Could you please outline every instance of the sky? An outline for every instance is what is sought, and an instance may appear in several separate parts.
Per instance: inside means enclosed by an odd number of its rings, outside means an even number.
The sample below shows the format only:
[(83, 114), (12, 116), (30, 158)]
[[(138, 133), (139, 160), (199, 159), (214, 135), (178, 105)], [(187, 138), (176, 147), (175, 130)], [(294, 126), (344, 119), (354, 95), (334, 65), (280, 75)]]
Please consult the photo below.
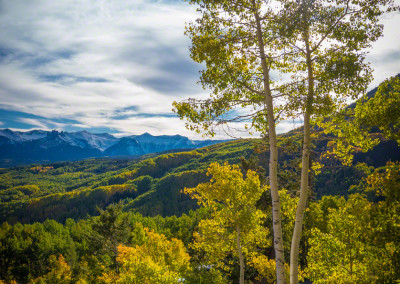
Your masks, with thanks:
[[(203, 138), (185, 129), (185, 123), (172, 112), (172, 102), (194, 97), (204, 97), (208, 94), (198, 84), (200, 65), (191, 60), (189, 54), (190, 41), (184, 34), (184, 24), (196, 19), (195, 7), (182, 0), (11, 0), (0, 0), (0, 128), (9, 128), (14, 130), (53, 129), (68, 131), (79, 131), (84, 130), (99, 133), (106, 132), (121, 136), (148, 132), (154, 135), (172, 135), (179, 134), (195, 139)], [(375, 71), (370, 90), (386, 78), (400, 73), (400, 13), (385, 16), (381, 21), (385, 25), (384, 36), (375, 43), (368, 57)], [(284, 132), (297, 126), (293, 122), (285, 122), (278, 126), (278, 132)], [(225, 138), (224, 132), (219, 132), (216, 138)]]

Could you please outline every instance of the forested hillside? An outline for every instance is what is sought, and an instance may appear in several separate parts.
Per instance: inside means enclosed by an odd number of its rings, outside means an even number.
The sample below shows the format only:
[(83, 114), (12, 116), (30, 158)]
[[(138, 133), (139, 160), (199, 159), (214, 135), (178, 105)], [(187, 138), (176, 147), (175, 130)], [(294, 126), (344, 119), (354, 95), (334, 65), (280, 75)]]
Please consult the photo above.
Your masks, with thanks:
[[(63, 223), (68, 217), (78, 220), (89, 215), (96, 215), (96, 207), (104, 209), (109, 204), (122, 201), (126, 210), (134, 209), (146, 216), (165, 216), (180, 215), (198, 207), (195, 202), (180, 191), (186, 187), (195, 187), (198, 183), (207, 181), (206, 171), (211, 162), (241, 164), (241, 157), (248, 159), (253, 155), (258, 159), (257, 166), (268, 168), (268, 152), (264, 151), (265, 143), (258, 139), (233, 141), (185, 152), (164, 154), (152, 157), (146, 156), (140, 159), (92, 159), (74, 162), (67, 162), (2, 169), (0, 173), (0, 211), (1, 221), (28, 223), (53, 219)], [(320, 199), (324, 195), (347, 195), (349, 186), (358, 184), (360, 180), (374, 168), (384, 166), (387, 161), (400, 161), (400, 149), (395, 141), (384, 140), (370, 152), (357, 154), (353, 166), (343, 166), (338, 161), (323, 169), (313, 182), (313, 196)], [(282, 136), (282, 144), (280, 152), (281, 167), (280, 182), (284, 188), (294, 192), (298, 189), (299, 184), (297, 180), (289, 177), (296, 172), (299, 159), (297, 151), (300, 144), (299, 134), (294, 130), (292, 133)], [(326, 150), (327, 141), (323, 141), (315, 147), (316, 153)]]
[[(109, 204), (122, 200), (131, 207), (140, 207), (142, 213), (154, 215), (178, 215), (195, 207), (195, 202), (190, 202), (185, 209), (177, 206), (179, 191), (186, 186), (195, 186), (199, 182), (204, 180), (204, 173), (211, 162), (227, 160), (237, 164), (241, 155), (248, 156), (251, 151), (250, 142), (243, 142), (231, 142), (206, 148), (196, 151), (166, 154), (158, 156), (133, 160), (115, 159), (92, 159), (75, 162), (67, 162), (42, 165), (35, 165), (10, 169), (2, 169), (0, 174), (1, 202), (1, 211), (2, 221), (20, 221), (24, 222), (43, 221), (49, 218), (64, 222), (66, 218), (83, 218), (88, 214), (92, 215), (96, 213), (96, 207), (104, 208)], [(166, 206), (152, 206), (160, 202)], [(151, 210), (146, 210), (147, 206), (151, 206)], [(167, 204), (172, 207), (168, 209)]]
[[(264, 176), (263, 170), (259, 168), (253, 155), (255, 145), (259, 152), (260, 140), (248, 141), (235, 141), (188, 152), (166, 154), (142, 160), (88, 160), (77, 162), (60, 163), (3, 170), (1, 174), (2, 221), (8, 220), (0, 227), (0, 278), (9, 282), (13, 279), (21, 283), (111, 283), (117, 279), (125, 279), (126, 283), (136, 283), (131, 279), (152, 279), (156, 282), (170, 278), (173, 284), (177, 276), (185, 278), (187, 283), (229, 283), (237, 279), (239, 271), (234, 250), (229, 243), (221, 247), (221, 238), (202, 240), (195, 236), (199, 230), (208, 230), (201, 223), (213, 216), (212, 206), (198, 209), (197, 203), (182, 191), (184, 187), (194, 187), (200, 182), (208, 182), (212, 176), (206, 176), (207, 167), (213, 162), (239, 164), (243, 170), (251, 169), (256, 170), (254, 178), (258, 179), (257, 175)], [(313, 201), (315, 194), (311, 197), (302, 245), (301, 274), (313, 279), (329, 279), (329, 283), (335, 283), (342, 277), (349, 277), (342, 267), (365, 272), (352, 274), (352, 284), (374, 279), (378, 282), (389, 283), (400, 276), (396, 268), (399, 257), (399, 237), (396, 219), (400, 212), (397, 204), (400, 169), (399, 164), (390, 164), (375, 170), (365, 164), (357, 164), (351, 167), (331, 167), (315, 177), (314, 187), (329, 185), (330, 195)], [(271, 233), (268, 228), (268, 234), (258, 246), (257, 256), (246, 251), (247, 267), (246, 280), (264, 279), (265, 283), (273, 283), (275, 277)], [(284, 171), (281, 181), (289, 190), (281, 190), (283, 232), (286, 250), (290, 247), (289, 239), (292, 232), (298, 184), (297, 180), (287, 179), (296, 170), (290, 166), (290, 160), (284, 160), (281, 166)], [(267, 193), (257, 206), (265, 215), (261, 224), (270, 228), (271, 216), (271, 206)], [(215, 245), (214, 253), (204, 255), (203, 245)], [(218, 264), (210, 270), (207, 266), (210, 257)], [(147, 270), (137, 267), (137, 263), (153, 269)], [(259, 153), (261, 165), (264, 157)], [(330, 258), (329, 254), (334, 252), (335, 258)], [(346, 199), (335, 193), (347, 195)], [(223, 262), (226, 257), (232, 261)], [(166, 268), (169, 274), (162, 273)]]

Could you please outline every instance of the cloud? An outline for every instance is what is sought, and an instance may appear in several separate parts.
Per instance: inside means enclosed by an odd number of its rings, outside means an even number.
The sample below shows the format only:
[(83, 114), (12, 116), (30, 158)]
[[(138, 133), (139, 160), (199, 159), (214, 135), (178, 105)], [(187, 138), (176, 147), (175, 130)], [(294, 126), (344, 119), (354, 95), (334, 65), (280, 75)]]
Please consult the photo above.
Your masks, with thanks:
[(20, 118), (19, 120), (23, 123), (37, 127), (44, 130), (50, 130), (50, 129), (47, 124), (44, 123), (37, 119), (25, 118)]
[(371, 63), (374, 70), (374, 80), (370, 86), (370, 90), (386, 79), (400, 73), (400, 12), (385, 15), (381, 22), (384, 26), (384, 35), (374, 43), (367, 58)]
[[(172, 83), (176, 93), (189, 92), (196, 84), (198, 67), (190, 60), (188, 51), (189, 41), (183, 34), (184, 23), (193, 17), (193, 8), (188, 5), (177, 2), (173, 3), (136, 1), (88, 1), (56, 1), (30, 1), (25, 6), (18, 0), (4, 3), (3, 15), (0, 24), (0, 32), (6, 40), (2, 45), (2, 50), (10, 50), (8, 60), (17, 60), (22, 66), (47, 77), (64, 75), (76, 77), (90, 77), (108, 79), (127, 79), (135, 83), (139, 83), (146, 88), (153, 88), (158, 91), (172, 91)], [(29, 13), (32, 9), (36, 13)]]
[[(117, 124), (130, 115), (134, 116), (130, 129), (138, 125), (139, 117), (168, 117), (173, 120), (171, 110), (173, 101), (190, 94), (201, 92), (200, 88), (196, 85), (198, 66), (190, 60), (188, 52), (188, 39), (183, 35), (184, 23), (194, 17), (193, 8), (181, 1), (96, 1), (92, 0), (78, 1), (16, 1), (1, 2), (0, 19), (0, 74), (0, 94), (3, 109), (21, 112), (51, 119), (73, 119), (77, 121), (76, 126), (87, 121), (97, 122), (87, 126), (99, 125), (100, 120), (107, 125)], [(22, 118), (18, 122), (39, 127), (52, 127), (51, 122), (30, 118)]]

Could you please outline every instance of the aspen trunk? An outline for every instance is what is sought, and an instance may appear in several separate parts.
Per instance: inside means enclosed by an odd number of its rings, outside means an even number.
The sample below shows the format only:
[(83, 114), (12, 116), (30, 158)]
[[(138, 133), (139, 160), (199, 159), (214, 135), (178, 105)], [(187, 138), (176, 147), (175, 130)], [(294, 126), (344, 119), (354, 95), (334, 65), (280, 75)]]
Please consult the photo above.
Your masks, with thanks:
[[(277, 284), (285, 284), (285, 271), (284, 266), (285, 262), (284, 257), (284, 252), (282, 231), (281, 218), (280, 207), (281, 209), (278, 187), (277, 169), (278, 159), (278, 150), (276, 138), (275, 127), (275, 121), (273, 120), (273, 114), (271, 110), (267, 112), (272, 115), (268, 115), (269, 132), (270, 144), (270, 154), (269, 171), (270, 187), (272, 202), (273, 231), (274, 235), (274, 246), (275, 252), (276, 264)], [(272, 98), (268, 99), (267, 97), (267, 107), (269, 103), (272, 108)], [(270, 122), (272, 118), (272, 124)]]
[(290, 260), (290, 284), (298, 284), (298, 267), (299, 263), (298, 259), (299, 255), (299, 249), (302, 231), (304, 217), (304, 213), (306, 208), (306, 204), (308, 197), (308, 191), (309, 169), (310, 168), (309, 161), (310, 135), (310, 115), (305, 113), (304, 122), (304, 135), (302, 155), (301, 183), (300, 192), (300, 196), (296, 214), (295, 224), (292, 238)]
[(241, 246), (240, 235), (240, 229), (238, 225), (237, 227), (237, 247), (239, 259), (240, 267), (240, 275), (239, 282), (240, 284), (244, 284), (244, 271), (245, 267), (244, 263), (244, 259)]
[(310, 160), (310, 147), (311, 143), (310, 126), (310, 118), (312, 111), (312, 105), (314, 94), (314, 84), (313, 69), (311, 57), (311, 52), (309, 44), (308, 32), (305, 34), (306, 58), (308, 73), (308, 91), (304, 119), (304, 133), (302, 155), (301, 183), (300, 188), (300, 196), (296, 214), (295, 224), (292, 238), (290, 258), (290, 284), (297, 284), (298, 282), (299, 249), (303, 225), (304, 215), (308, 196)]
[(274, 113), (273, 100), (270, 87), (269, 69), (267, 64), (263, 38), (262, 36), (261, 21), (254, 0), (253, 1), (254, 13), (256, 24), (256, 33), (260, 54), (264, 80), (265, 105), (267, 112), (268, 130), (270, 149), (269, 174), (270, 187), (272, 202), (273, 231), (274, 237), (274, 244), (276, 263), (276, 268), (277, 284), (285, 284), (285, 271), (284, 266), (285, 262), (284, 257), (284, 250), (282, 232), (281, 218), (280, 207), (281, 209), (278, 187), (277, 169), (278, 161), (278, 155), (277, 138), (276, 134)]

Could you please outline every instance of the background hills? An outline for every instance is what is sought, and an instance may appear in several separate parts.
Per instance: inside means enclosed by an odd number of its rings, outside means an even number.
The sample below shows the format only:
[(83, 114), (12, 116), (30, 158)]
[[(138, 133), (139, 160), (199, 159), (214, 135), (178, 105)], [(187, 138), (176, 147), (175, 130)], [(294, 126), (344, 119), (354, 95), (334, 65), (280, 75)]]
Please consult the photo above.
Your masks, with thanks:
[[(18, 222), (28, 223), (50, 219), (65, 222), (69, 217), (78, 220), (97, 213), (97, 208), (105, 208), (111, 203), (122, 202), (126, 211), (134, 210), (146, 216), (178, 216), (198, 207), (196, 202), (181, 192), (184, 187), (194, 187), (199, 183), (209, 181), (205, 171), (212, 162), (239, 164), (243, 167), (268, 168), (268, 152), (262, 151), (263, 141), (259, 139), (229, 141), (193, 150), (162, 154), (155, 153), (129, 159), (117, 158), (100, 158), (78, 161), (49, 163), (45, 165), (34, 165), (0, 169), (0, 222), (7, 221), (12, 224)], [(400, 148), (395, 141), (381, 139), (381, 143), (367, 153), (356, 153), (353, 166), (342, 166), (340, 162), (332, 163), (322, 169), (321, 173), (313, 178), (311, 182), (313, 190), (312, 198), (320, 198), (325, 195), (347, 195), (355, 192), (348, 189), (355, 186), (376, 167), (383, 167), (387, 161), (400, 161)], [(298, 150), (301, 145), (301, 133), (291, 132), (281, 144), (279, 152), (280, 170), (279, 181), (282, 187), (294, 193), (299, 189), (299, 182), (296, 178), (300, 159)], [(314, 151), (318, 154), (325, 151), (329, 140), (317, 144)]]
[(8, 129), (0, 129), (0, 167), (5, 167), (35, 163), (40, 163), (60, 161), (70, 161), (83, 159), (91, 157), (120, 156), (138, 156), (150, 153), (167, 151), (178, 149), (190, 149), (202, 147), (222, 142), (221, 140), (191, 140), (186, 137), (180, 135), (168, 136), (154, 136), (148, 133), (140, 135), (135, 135), (119, 138), (107, 133), (96, 134), (85, 131), (73, 132), (33, 130), (25, 132), (15, 131)]

